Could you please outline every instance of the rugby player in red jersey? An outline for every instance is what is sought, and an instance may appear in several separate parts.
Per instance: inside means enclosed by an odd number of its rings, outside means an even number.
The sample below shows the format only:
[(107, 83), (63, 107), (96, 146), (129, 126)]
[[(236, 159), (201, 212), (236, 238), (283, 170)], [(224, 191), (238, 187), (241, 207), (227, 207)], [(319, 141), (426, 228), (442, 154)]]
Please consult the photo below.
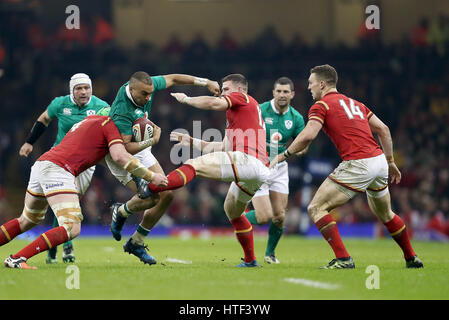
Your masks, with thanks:
[(239, 74), (231, 74), (222, 79), (222, 97), (214, 97), (209, 96), (189, 97), (182, 93), (171, 93), (178, 101), (203, 110), (226, 111), (227, 128), (225, 138), (220, 142), (209, 142), (193, 138), (186, 134), (175, 132), (171, 132), (171, 141), (177, 141), (186, 146), (193, 146), (203, 152), (203, 156), (187, 160), (185, 164), (168, 174), (168, 187), (158, 187), (150, 182), (150, 190), (155, 193), (179, 188), (191, 181), (195, 176), (211, 179), (232, 182), (224, 203), (224, 210), (235, 230), (236, 236), (243, 249), (245, 257), (242, 263), (237, 267), (259, 267), (255, 256), (252, 226), (243, 213), (248, 203), (256, 192), (269, 176), (270, 171), (268, 167), (269, 160), (266, 148), (266, 132), (259, 105), (256, 100), (247, 94), (248, 83), (245, 77)]
[(104, 158), (106, 154), (110, 152), (112, 159), (122, 166), (129, 172), (135, 176), (162, 186), (166, 185), (166, 177), (149, 170), (130, 154), (126, 150), (120, 134), (113, 121), (108, 116), (89, 116), (72, 127), (60, 143), (37, 159), (31, 170), (30, 178), (25, 198), (25, 205), (20, 217), (9, 221), (0, 227), (0, 246), (9, 242), (18, 235), (31, 229), (44, 220), (48, 205), (50, 205), (58, 220), (59, 226), (44, 233), (31, 243), (17, 253), (6, 258), (4, 266), (11, 268), (36, 269), (27, 264), (27, 260), (33, 256), (74, 238), (79, 235), (83, 218), (79, 202), (79, 197), (75, 181), (78, 175)]
[[(339, 165), (320, 186), (308, 207), (308, 212), (310, 217), (331, 247), (335, 254), (336, 258), (323, 268), (332, 269), (355, 268), (353, 260), (347, 251), (341, 239), (336, 223), (329, 212), (333, 209), (342, 205), (359, 193), (366, 193), (369, 205), (374, 214), (380, 219), (403, 252), (407, 268), (422, 268), (423, 264), (412, 248), (407, 230), (402, 219), (391, 210), (391, 202), (388, 186), (388, 180), (389, 174), (392, 182), (399, 183), (401, 178), (401, 174), (395, 163), (393, 155), (393, 144), (389, 128), (363, 104), (338, 92), (336, 88), (338, 77), (336, 70), (332, 66), (326, 65), (311, 68), (308, 87), (316, 103), (309, 109), (309, 120), (305, 128), (296, 138), (283, 154), (278, 155), (271, 163), (270, 167), (309, 146), (321, 129), (327, 134), (335, 145), (343, 161)], [(378, 144), (371, 133), (377, 133), (382, 149)]]

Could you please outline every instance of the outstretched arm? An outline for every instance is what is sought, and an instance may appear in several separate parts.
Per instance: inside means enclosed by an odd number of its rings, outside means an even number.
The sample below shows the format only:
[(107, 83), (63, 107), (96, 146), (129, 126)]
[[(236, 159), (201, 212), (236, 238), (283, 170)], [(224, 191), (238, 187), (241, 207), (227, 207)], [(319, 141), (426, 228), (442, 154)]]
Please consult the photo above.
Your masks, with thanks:
[(306, 151), (312, 141), (315, 139), (322, 127), (322, 124), (319, 122), (314, 120), (310, 120), (304, 129), (295, 139), (286, 150), (284, 153), (280, 154), (270, 163), (270, 167), (272, 167), (278, 163), (286, 160), (290, 156), (294, 154), (301, 154)]
[(166, 82), (166, 87), (168, 88), (175, 85), (191, 85), (202, 86), (207, 87), (210, 92), (216, 96), (220, 95), (220, 87), (218, 82), (210, 80), (206, 78), (202, 78), (194, 76), (182, 74), (171, 74), (163, 76)]
[(200, 150), (203, 154), (208, 153), (219, 151), (224, 151), (224, 141), (218, 142), (210, 142), (203, 140), (191, 137), (190, 135), (184, 133), (173, 131), (170, 135), (170, 140), (172, 141), (179, 142), (180, 145), (189, 147), (192, 146), (197, 149)]
[(225, 111), (228, 107), (228, 103), (225, 98), (221, 97), (202, 96), (194, 97), (189, 97), (183, 93), (171, 93), (172, 96), (176, 98), (178, 102), (190, 105), (199, 109), (206, 110), (221, 111)]

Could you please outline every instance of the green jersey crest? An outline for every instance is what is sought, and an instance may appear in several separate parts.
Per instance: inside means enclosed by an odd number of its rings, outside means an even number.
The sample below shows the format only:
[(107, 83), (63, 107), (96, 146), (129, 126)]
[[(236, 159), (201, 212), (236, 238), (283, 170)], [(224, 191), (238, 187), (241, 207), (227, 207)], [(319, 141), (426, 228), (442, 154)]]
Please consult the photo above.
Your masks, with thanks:
[(280, 153), (284, 152), (286, 149), (288, 141), (292, 138), (294, 138), (304, 129), (305, 125), (304, 120), (301, 114), (291, 106), (282, 114), (277, 110), (274, 104), (274, 100), (263, 102), (260, 106), (262, 114), (266, 127), (267, 151), (271, 160), (275, 158)]

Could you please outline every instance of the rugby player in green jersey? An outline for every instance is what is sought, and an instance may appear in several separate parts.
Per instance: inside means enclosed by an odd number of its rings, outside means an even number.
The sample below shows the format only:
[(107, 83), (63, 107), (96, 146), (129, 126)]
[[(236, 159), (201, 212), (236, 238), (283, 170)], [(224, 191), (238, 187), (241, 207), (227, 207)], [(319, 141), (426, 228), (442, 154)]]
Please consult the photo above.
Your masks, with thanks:
[[(267, 182), (258, 190), (252, 199), (254, 210), (244, 213), (248, 220), (254, 225), (261, 225), (271, 222), (268, 233), (268, 241), (265, 253), (264, 261), (268, 263), (280, 263), (275, 254), (275, 249), (283, 232), (286, 208), (288, 203), (289, 185), (288, 166), (286, 161), (274, 167)], [(266, 133), (267, 151), (271, 161), (275, 157), (286, 150), (288, 141), (292, 138), (294, 138), (304, 129), (305, 125), (302, 115), (289, 104), (294, 96), (294, 84), (288, 77), (282, 77), (274, 82), (273, 96), (272, 100), (265, 102), (260, 105), (262, 114), (266, 127)]]
[[(149, 169), (154, 172), (164, 174), (163, 170), (151, 152), (151, 146), (157, 142), (158, 137), (140, 142), (132, 142), (132, 125), (135, 120), (141, 117), (149, 117), (154, 95), (157, 91), (163, 90), (175, 85), (194, 85), (207, 87), (212, 94), (220, 95), (220, 87), (218, 82), (183, 74), (173, 74), (150, 77), (147, 73), (140, 71), (132, 75), (129, 82), (125, 83), (118, 91), (116, 98), (111, 106), (109, 115), (119, 129), (127, 151), (132, 154)], [(124, 251), (136, 256), (144, 263), (153, 264), (157, 261), (145, 251), (144, 241), (149, 232), (162, 216), (173, 199), (172, 191), (166, 191), (159, 194), (160, 198), (156, 206), (152, 207), (154, 203), (153, 199), (140, 199), (137, 195), (124, 204), (116, 203), (111, 206), (112, 215), (111, 230), (113, 236), (118, 242), (121, 238), (121, 233), (125, 220), (130, 214), (145, 210), (143, 218), (136, 231), (124, 246)], [(112, 174), (124, 185), (136, 191), (136, 183), (128, 172), (116, 164), (107, 156), (105, 160)], [(160, 135), (160, 129), (156, 126), (154, 135)]]
[[(58, 119), (58, 130), (56, 139), (53, 146), (58, 145), (73, 125), (81, 121), (87, 116), (97, 114), (100, 109), (110, 106), (105, 102), (92, 94), (92, 82), (88, 75), (83, 73), (77, 73), (71, 77), (69, 85), (70, 93), (69, 95), (58, 97), (54, 99), (43, 113), (39, 116), (25, 142), (20, 149), (19, 155), (26, 157), (33, 151), (33, 145), (43, 133), (53, 119)], [(80, 174), (76, 179), (79, 194), (82, 196), (85, 192), (90, 184), (95, 169), (95, 165)], [(75, 262), (74, 251), (72, 241), (63, 244), (63, 262)], [(48, 251), (48, 255), (46, 261), (48, 263), (57, 263), (56, 252), (56, 246)], [(53, 225), (55, 227), (59, 226), (57, 219), (55, 217)]]

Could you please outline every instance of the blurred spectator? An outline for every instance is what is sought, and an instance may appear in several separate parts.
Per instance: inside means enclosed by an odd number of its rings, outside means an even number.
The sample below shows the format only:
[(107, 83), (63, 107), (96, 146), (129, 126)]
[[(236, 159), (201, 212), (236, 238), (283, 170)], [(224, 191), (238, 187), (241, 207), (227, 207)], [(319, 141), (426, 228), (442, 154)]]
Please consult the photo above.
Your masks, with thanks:
[(181, 59), (182, 56), (184, 52), (184, 46), (182, 42), (180, 40), (178, 35), (176, 34), (172, 34), (169, 40), (165, 46), (162, 50), (162, 51), (166, 56), (174, 59), (177, 60)]
[(427, 18), (422, 18), (419, 23), (412, 31), (412, 35), (411, 39), (413, 47), (426, 47), (428, 44), (429, 23), (429, 22)]
[(226, 61), (231, 61), (236, 58), (236, 56), (238, 53), (239, 46), (237, 42), (231, 35), (229, 31), (230, 30), (225, 29), (222, 33), (220, 38), (218, 42), (217, 49), (218, 50), (217, 54), (218, 56)]
[(432, 24), (430, 28), (428, 38), (428, 42), (435, 47), (437, 52), (440, 56), (444, 56), (446, 53), (449, 40), (449, 22), (448, 17), (441, 13), (436, 20)]
[(102, 45), (111, 41), (115, 38), (115, 34), (113, 29), (111, 25), (103, 18), (99, 16), (97, 16), (94, 21), (94, 26), (95, 26), (93, 39), (92, 41), (94, 46), (98, 46)]
[(187, 61), (195, 61), (193, 62), (204, 61), (205, 58), (206, 59), (210, 51), (210, 49), (201, 33), (197, 33), (193, 40), (192, 41), (189, 45), (187, 45), (184, 56)]

